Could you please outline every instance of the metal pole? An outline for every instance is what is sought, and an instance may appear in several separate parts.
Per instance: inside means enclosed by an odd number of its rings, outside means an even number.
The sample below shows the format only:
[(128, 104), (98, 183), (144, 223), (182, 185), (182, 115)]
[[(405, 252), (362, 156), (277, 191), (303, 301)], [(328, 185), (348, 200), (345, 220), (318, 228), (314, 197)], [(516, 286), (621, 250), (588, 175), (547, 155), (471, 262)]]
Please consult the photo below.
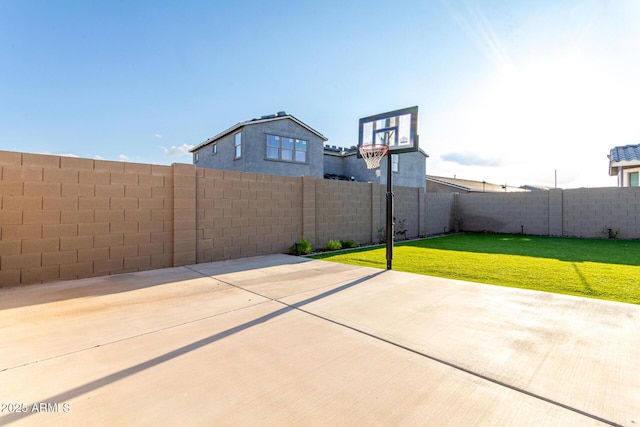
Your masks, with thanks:
[(392, 162), (391, 153), (387, 153), (387, 181), (386, 204), (386, 250), (387, 270), (391, 270), (392, 268), (394, 237), (394, 217), (392, 183)]

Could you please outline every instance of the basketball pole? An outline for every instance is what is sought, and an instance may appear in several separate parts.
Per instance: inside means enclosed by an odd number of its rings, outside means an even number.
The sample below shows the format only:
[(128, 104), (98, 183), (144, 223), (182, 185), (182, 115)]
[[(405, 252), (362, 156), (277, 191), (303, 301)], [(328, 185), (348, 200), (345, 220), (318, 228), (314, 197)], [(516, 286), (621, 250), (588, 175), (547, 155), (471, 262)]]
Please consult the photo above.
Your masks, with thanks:
[(387, 154), (387, 181), (386, 204), (386, 252), (387, 270), (392, 270), (393, 249), (394, 241), (394, 215), (392, 179), (392, 155), (389, 151)]

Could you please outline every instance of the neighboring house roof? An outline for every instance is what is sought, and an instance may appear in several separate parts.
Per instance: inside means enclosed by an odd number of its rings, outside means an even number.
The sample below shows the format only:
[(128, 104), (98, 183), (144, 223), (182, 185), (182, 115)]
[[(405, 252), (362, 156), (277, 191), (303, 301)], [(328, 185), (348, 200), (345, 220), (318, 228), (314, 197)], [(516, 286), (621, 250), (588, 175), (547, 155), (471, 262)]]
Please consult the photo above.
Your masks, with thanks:
[(640, 144), (635, 145), (617, 146), (610, 150), (610, 154), (608, 156), (610, 163), (610, 175), (614, 176), (618, 174), (619, 167), (630, 166), (636, 166), (640, 165)]
[(194, 152), (202, 147), (215, 141), (229, 134), (238, 130), (247, 125), (251, 125), (286, 119), (290, 119), (300, 126), (315, 134), (324, 141), (329, 140), (320, 133), (293, 116), (282, 111), (275, 114), (268, 115), (238, 123), (237, 124), (206, 140), (189, 151)]
[(324, 147), (324, 154), (326, 155), (343, 156), (355, 154), (357, 153), (357, 146), (352, 146), (348, 148), (325, 144)]
[(478, 181), (461, 179), (427, 175), (427, 182), (431, 182), (447, 186), (454, 190), (473, 192), (525, 192), (530, 190), (518, 187), (515, 187), (506, 185), (494, 184), (483, 181)]

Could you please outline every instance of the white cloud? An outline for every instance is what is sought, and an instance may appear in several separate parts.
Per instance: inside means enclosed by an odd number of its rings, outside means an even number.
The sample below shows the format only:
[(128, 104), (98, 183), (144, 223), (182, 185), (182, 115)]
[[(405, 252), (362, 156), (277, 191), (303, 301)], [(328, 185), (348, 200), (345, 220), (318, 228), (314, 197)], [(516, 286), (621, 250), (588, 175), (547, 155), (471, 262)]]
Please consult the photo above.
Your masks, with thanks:
[(183, 144), (183, 145), (179, 147), (173, 146), (171, 148), (161, 147), (164, 152), (165, 155), (171, 157), (179, 157), (191, 154), (188, 152), (195, 147), (194, 146), (194, 145)]
[(121, 155), (118, 155), (118, 159), (121, 161), (126, 162), (126, 161), (130, 161), (130, 158), (127, 156), (123, 154), (119, 154)]
[(94, 158), (94, 160), (104, 160), (104, 158), (103, 157), (99, 155), (95, 155)]
[(461, 152), (452, 152), (441, 155), (441, 157), (443, 160), (455, 163), (466, 166), (501, 166), (501, 160), (494, 158), (486, 158), (479, 155), (473, 152), (469, 151), (465, 151)]
[(65, 154), (51, 153), (47, 151), (43, 152), (40, 152), (36, 154), (50, 155), (66, 157), (70, 157), (77, 158), (80, 156), (70, 153)]
[(154, 136), (156, 137), (154, 138), (161, 139), (163, 138), (163, 135), (161, 134), (155, 134)]

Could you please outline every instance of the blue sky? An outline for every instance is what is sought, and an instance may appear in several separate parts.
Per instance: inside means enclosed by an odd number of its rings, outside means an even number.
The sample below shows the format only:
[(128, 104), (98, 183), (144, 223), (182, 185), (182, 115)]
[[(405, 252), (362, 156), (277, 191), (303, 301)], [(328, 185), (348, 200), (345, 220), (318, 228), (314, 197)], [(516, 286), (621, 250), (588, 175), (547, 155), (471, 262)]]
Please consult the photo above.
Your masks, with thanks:
[(607, 154), (613, 146), (640, 143), (640, 3), (636, 0), (570, 0), (503, 1), (499, 0), (385, 1), (108, 1), (0, 0), (0, 149), (159, 164), (192, 163), (188, 148), (241, 121), (285, 110), (325, 135), (333, 145), (349, 146), (357, 144), (359, 117), (415, 105), (420, 107), (419, 131), (421, 148), (429, 154), (426, 173), (514, 185), (532, 184), (553, 186), (556, 169), (560, 188), (615, 186), (615, 179), (608, 176)]

